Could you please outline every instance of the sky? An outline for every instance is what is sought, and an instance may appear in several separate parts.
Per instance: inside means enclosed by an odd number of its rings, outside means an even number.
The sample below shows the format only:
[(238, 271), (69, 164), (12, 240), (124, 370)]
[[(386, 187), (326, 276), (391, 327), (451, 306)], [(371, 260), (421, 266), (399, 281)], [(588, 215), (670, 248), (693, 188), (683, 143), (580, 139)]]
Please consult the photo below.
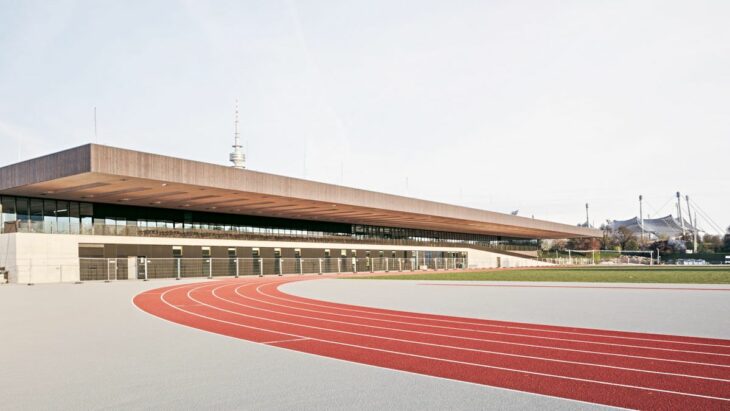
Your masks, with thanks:
[(0, 0), (0, 166), (91, 142), (226, 165), (232, 145), (235, 101), (239, 99), (241, 130), (249, 169), (497, 211), (574, 224), (586, 221), (585, 204), (589, 202), (591, 223), (597, 226), (609, 219), (627, 219), (638, 215), (638, 195), (644, 195), (646, 216), (676, 215), (674, 193), (688, 194), (701, 211), (699, 226), (711, 233), (730, 224), (730, 1), (397, 1), (184, 1), (128, 0), (124, 2)]

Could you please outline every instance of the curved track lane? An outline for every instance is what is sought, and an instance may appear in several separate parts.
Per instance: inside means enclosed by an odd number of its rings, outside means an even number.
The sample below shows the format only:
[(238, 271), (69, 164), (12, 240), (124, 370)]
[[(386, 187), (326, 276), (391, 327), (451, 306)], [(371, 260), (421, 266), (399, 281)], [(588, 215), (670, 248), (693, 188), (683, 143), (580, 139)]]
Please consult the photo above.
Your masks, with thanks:
[(339, 359), (382, 367), (503, 388), (621, 407), (647, 409), (730, 409), (730, 341), (726, 340), (536, 325), (405, 312), (319, 301), (283, 293), (277, 287), (285, 283), (313, 279), (300, 277), (251, 278), (179, 285), (147, 291), (135, 297), (134, 303), (146, 312), (183, 325), (264, 344)]

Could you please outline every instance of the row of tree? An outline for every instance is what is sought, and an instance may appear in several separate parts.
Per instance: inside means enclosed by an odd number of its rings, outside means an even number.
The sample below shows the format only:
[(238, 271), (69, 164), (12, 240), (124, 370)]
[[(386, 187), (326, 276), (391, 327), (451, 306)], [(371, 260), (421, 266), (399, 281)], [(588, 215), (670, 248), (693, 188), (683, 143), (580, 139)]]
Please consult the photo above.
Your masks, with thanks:
[[(549, 251), (576, 250), (593, 250), (598, 249), (624, 251), (653, 250), (662, 253), (683, 253), (693, 248), (692, 238), (685, 238), (675, 239), (663, 238), (653, 241), (647, 238), (643, 240), (630, 230), (624, 227), (614, 230), (608, 224), (601, 227), (604, 235), (600, 238), (579, 238), (553, 242)], [(730, 252), (730, 226), (724, 236), (707, 234), (698, 239), (697, 253), (715, 253)]]

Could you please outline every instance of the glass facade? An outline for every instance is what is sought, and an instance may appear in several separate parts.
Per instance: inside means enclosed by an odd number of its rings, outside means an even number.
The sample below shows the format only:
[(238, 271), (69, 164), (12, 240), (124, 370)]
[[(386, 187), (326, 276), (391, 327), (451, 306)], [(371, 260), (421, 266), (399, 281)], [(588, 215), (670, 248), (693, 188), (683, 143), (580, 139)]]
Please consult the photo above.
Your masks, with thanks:
[(58, 200), (5, 196), (0, 196), (0, 232), (24, 232), (62, 234), (186, 237), (213, 238), (322, 241), (326, 240), (388, 244), (468, 244), (509, 249), (536, 249), (538, 240), (441, 231), (326, 222), (204, 212)]

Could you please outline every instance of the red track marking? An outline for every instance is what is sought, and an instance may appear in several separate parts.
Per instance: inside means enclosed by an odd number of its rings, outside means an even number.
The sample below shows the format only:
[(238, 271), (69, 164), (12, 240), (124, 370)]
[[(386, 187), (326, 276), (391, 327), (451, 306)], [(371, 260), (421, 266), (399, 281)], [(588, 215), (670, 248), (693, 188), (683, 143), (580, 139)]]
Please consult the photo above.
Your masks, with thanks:
[(532, 285), (510, 284), (474, 284), (434, 283), (420, 283), (417, 285), (426, 286), (442, 286), (465, 287), (494, 287), (517, 288), (555, 288), (578, 289), (615, 289), (638, 290), (651, 290), (674, 291), (730, 291), (730, 288), (703, 288), (681, 287), (650, 287), (628, 286), (584, 286), (562, 285)]
[(277, 286), (302, 278), (255, 278), (180, 285), (145, 292), (135, 297), (134, 303), (144, 311), (177, 323), (221, 334), (283, 348), (382, 367), (474, 383), (627, 408), (730, 409), (730, 340), (622, 332), (505, 322), (405, 312), (333, 303), (294, 296), (281, 292)]

